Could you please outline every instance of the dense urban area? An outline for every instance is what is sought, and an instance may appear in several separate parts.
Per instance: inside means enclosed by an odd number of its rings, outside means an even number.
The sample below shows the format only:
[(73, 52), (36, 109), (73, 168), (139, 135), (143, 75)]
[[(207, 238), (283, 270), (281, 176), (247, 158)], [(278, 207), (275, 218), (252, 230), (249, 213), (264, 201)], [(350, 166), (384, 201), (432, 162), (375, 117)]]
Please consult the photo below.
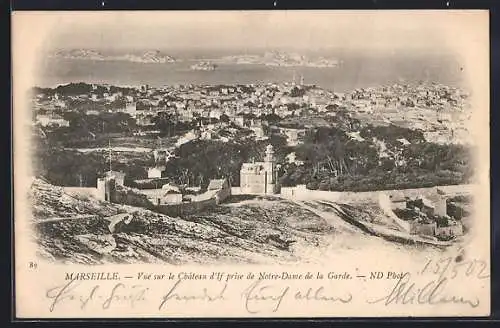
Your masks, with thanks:
[(435, 84), (397, 85), (358, 90), (345, 94), (329, 92), (313, 85), (289, 84), (218, 86), (177, 86), (161, 88), (128, 88), (79, 83), (60, 86), (54, 89), (34, 88), (33, 117), (37, 141), (35, 145), (37, 172), (57, 185), (91, 186), (108, 167), (108, 146), (115, 147), (113, 167), (126, 173), (126, 179), (135, 180), (147, 177), (148, 167), (154, 166), (153, 149), (168, 149), (172, 157), (165, 164), (163, 175), (179, 184), (206, 186), (211, 178), (229, 177), (232, 185), (239, 185), (239, 171), (243, 162), (261, 159), (265, 145), (273, 144), (280, 167), (279, 178), (283, 186), (307, 184), (309, 189), (353, 191), (402, 188), (465, 183), (473, 174), (469, 158), (470, 148), (465, 123), (468, 118), (467, 95), (455, 89)]

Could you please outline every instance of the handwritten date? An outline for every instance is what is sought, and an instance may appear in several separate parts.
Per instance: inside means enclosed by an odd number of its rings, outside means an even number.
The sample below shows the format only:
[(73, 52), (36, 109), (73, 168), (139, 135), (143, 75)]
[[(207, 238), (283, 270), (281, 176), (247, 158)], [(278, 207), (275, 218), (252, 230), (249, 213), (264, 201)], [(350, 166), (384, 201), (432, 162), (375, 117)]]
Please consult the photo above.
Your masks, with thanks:
[(459, 277), (465, 277), (479, 279), (486, 279), (490, 277), (489, 271), (489, 267), (486, 261), (474, 259), (463, 261), (456, 261), (456, 258), (452, 257), (447, 257), (437, 260), (433, 259), (429, 259), (419, 273), (422, 274), (433, 274), (438, 275), (440, 279), (446, 277), (453, 279)]

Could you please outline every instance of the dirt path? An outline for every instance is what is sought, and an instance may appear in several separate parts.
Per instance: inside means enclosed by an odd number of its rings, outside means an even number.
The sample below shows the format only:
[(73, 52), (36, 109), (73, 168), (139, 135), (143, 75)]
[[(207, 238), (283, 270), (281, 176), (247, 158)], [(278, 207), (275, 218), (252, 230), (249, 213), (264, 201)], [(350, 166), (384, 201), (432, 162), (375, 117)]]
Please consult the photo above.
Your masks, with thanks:
[(98, 215), (75, 215), (77, 216), (65, 217), (54, 217), (37, 221), (36, 223), (39, 224), (43, 224), (53, 222), (62, 221), (66, 221), (82, 219), (93, 219), (98, 217)]
[(310, 211), (324, 219), (329, 224), (336, 228), (337, 230), (350, 232), (353, 233), (366, 234), (362, 230), (350, 224), (337, 215), (333, 213), (322, 211), (315, 208), (306, 204), (302, 201), (290, 200), (294, 203), (309, 211)]
[[(320, 210), (319, 210), (300, 201), (293, 201), (293, 202), (323, 218), (330, 224), (334, 226), (337, 230), (364, 235), (367, 238), (380, 238), (385, 240), (390, 243), (418, 244), (439, 247), (444, 247), (449, 246), (453, 243), (434, 240), (421, 237), (417, 235), (411, 235), (407, 233), (388, 228), (380, 225), (363, 222), (362, 225), (366, 227), (366, 231), (346, 221), (338, 215)], [(334, 202), (326, 202), (337, 210), (342, 211)]]

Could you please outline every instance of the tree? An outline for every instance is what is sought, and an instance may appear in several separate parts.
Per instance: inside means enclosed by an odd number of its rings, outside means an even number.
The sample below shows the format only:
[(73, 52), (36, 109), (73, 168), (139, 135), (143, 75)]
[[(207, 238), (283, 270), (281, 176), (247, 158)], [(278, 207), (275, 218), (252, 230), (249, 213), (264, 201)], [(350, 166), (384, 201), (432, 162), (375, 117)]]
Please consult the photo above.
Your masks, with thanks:
[(220, 117), (220, 121), (224, 123), (229, 123), (230, 121), (230, 119), (228, 115), (224, 114), (223, 113)]
[(275, 123), (280, 121), (281, 119), (281, 117), (274, 113), (269, 113), (271, 114), (265, 114), (260, 116), (261, 119), (267, 121), (269, 123)]
[(310, 190), (317, 190), (318, 188), (318, 183), (315, 181), (311, 181), (306, 184), (306, 188)]
[(290, 95), (292, 97), (300, 97), (304, 96), (306, 91), (304, 89), (296, 87), (295, 87), (291, 90)]

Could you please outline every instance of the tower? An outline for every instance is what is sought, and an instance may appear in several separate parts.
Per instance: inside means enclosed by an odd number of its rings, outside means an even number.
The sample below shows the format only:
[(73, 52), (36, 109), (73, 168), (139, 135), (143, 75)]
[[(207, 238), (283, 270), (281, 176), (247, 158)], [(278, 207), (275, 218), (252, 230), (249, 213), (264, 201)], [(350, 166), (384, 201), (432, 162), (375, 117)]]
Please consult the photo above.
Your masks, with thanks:
[(115, 178), (111, 176), (105, 176), (107, 177), (97, 179), (97, 185), (96, 198), (102, 201), (104, 201), (113, 202), (114, 198), (114, 193), (116, 189), (116, 185)]
[(264, 161), (263, 165), (265, 170), (265, 194), (273, 194), (277, 192), (277, 172), (275, 158), (274, 150), (272, 145), (267, 145), (265, 152)]
[(112, 155), (111, 148), (110, 139), (108, 142), (109, 161), (109, 172), (112, 172)]
[(105, 179), (105, 200), (109, 202), (113, 202), (114, 198), (114, 194), (116, 187), (115, 181), (114, 177), (109, 177)]
[(274, 157), (274, 150), (272, 145), (268, 145), (266, 148), (264, 160), (266, 162), (274, 162), (275, 158)]
[(304, 77), (302, 74), (300, 80), (300, 85), (303, 86), (304, 84)]
[(97, 181), (97, 199), (104, 201), (106, 200), (106, 182), (104, 178), (98, 178)]

